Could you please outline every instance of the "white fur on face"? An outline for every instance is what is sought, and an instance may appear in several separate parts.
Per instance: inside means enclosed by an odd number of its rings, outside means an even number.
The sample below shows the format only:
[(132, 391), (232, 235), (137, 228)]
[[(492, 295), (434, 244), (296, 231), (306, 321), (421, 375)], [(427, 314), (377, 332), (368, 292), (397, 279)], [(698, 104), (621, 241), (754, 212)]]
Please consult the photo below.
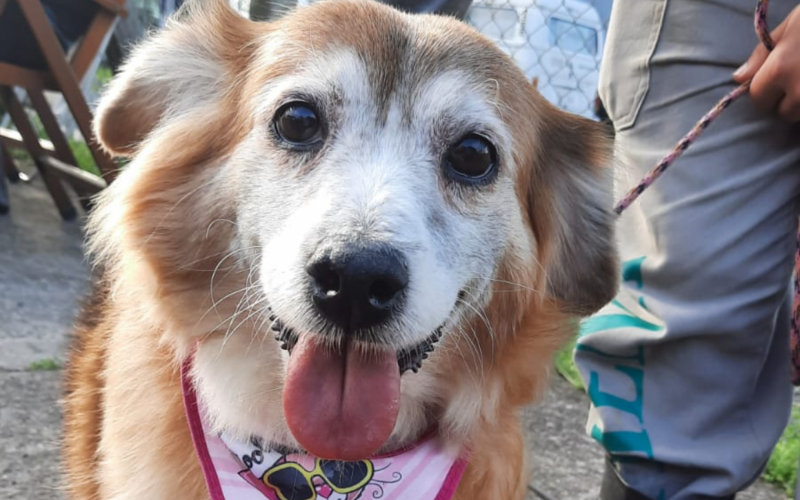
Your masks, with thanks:
[[(247, 181), (242, 187), (241, 227), (243, 240), (260, 248), (257, 256), (264, 295), (280, 319), (296, 331), (313, 333), (320, 323), (312, 307), (305, 268), (310, 257), (319, 247), (335, 242), (381, 242), (401, 251), (408, 263), (411, 278), (403, 311), (384, 328), (384, 340), (400, 348), (417, 344), (450, 319), (460, 292), (466, 286), (468, 295), (481, 295), (474, 287), (486, 286), (509, 236), (509, 220), (523, 224), (512, 212), (520, 212), (508, 172), (501, 173), (491, 192), (461, 196), (458, 192), (476, 189), (468, 186), (450, 187), (442, 178), (440, 135), (436, 127), (454, 128), (459, 132), (449, 139), (453, 142), (474, 130), (491, 134), (501, 155), (509, 150), (509, 136), (486, 90), (475, 85), (465, 73), (453, 71), (434, 76), (419, 88), (397, 88), (384, 121), (380, 119), (364, 63), (351, 50), (341, 49), (312, 60), (300, 74), (284, 78), (261, 97), (259, 126), (238, 152)], [(319, 106), (330, 113), (328, 143), (313, 159), (301, 154), (274, 150), (267, 138), (273, 111), (286, 101), (286, 95), (311, 95), (337, 104)], [(409, 121), (402, 116), (410, 94), (418, 97), (412, 103)], [(502, 168), (514, 168), (506, 154)]]

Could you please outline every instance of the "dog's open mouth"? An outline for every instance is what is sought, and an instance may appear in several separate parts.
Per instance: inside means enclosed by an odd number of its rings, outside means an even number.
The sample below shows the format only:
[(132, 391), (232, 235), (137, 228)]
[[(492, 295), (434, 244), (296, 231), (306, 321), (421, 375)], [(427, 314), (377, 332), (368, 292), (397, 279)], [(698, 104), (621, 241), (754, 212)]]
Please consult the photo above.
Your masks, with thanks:
[(394, 429), (400, 406), (400, 376), (407, 371), (417, 372), (442, 335), (442, 328), (438, 328), (432, 335), (414, 347), (398, 351), (391, 349), (375, 349), (365, 352), (353, 341), (346, 338), (339, 348), (334, 348), (319, 341), (317, 336), (300, 334), (289, 328), (276, 317), (271, 315), (272, 328), (281, 347), (290, 353), (283, 393), (284, 414), (293, 436), (304, 449), (321, 458), (340, 460), (357, 460), (369, 458), (385, 444)]
[[(410, 371), (417, 373), (421, 367), (423, 362), (434, 349), (436, 344), (441, 339), (443, 327), (439, 327), (426, 339), (413, 347), (399, 350), (396, 356), (400, 374)], [(274, 315), (271, 315), (269, 319), (272, 324), (271, 329), (274, 333), (275, 340), (279, 342), (281, 349), (288, 351), (291, 354), (298, 341), (298, 335), (294, 330), (285, 327), (281, 321)]]

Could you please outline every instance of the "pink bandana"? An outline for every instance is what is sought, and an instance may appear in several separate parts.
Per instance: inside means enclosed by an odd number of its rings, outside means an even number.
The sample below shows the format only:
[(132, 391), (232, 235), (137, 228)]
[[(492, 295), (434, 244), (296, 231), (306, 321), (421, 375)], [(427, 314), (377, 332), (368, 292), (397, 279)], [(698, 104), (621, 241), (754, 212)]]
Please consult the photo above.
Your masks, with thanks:
[(395, 500), (412, 498), (416, 500), (451, 500), (467, 465), (466, 454), (447, 449), (435, 433), (428, 434), (413, 446), (366, 460), (355, 462), (329, 461), (298, 453), (288, 454), (264, 447), (258, 442), (238, 442), (223, 434), (219, 436), (210, 434), (200, 414), (194, 389), (189, 376), (191, 359), (184, 364), (181, 372), (184, 406), (194, 444), (205, 478), (211, 500), (343, 500), (372, 499)]

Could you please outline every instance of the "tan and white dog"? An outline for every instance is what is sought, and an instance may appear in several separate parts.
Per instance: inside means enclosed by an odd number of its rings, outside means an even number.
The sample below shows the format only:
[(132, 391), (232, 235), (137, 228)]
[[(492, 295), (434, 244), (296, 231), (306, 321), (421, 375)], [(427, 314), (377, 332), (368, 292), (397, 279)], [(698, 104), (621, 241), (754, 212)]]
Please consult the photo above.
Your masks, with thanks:
[(275, 23), (253, 23), (237, 15), (221, 1), (191, 2), (166, 29), (139, 47), (100, 103), (96, 133), (107, 150), (133, 160), (103, 194), (90, 220), (90, 249), (97, 264), (98, 279), (77, 331), (66, 380), (64, 464), (70, 496), (76, 499), (205, 499), (208, 495), (184, 416), (179, 371), (186, 357), (194, 356), (193, 385), (214, 429), (336, 459), (351, 460), (410, 444), (433, 425), (446, 442), (471, 449), (468, 468), (454, 498), (523, 499), (526, 479), (520, 412), (545, 386), (553, 352), (576, 331), (577, 317), (593, 312), (612, 298), (617, 282), (610, 195), (610, 144), (601, 125), (561, 112), (546, 102), (508, 56), (468, 26), (451, 18), (404, 14), (369, 0), (331, 0), (293, 12)]

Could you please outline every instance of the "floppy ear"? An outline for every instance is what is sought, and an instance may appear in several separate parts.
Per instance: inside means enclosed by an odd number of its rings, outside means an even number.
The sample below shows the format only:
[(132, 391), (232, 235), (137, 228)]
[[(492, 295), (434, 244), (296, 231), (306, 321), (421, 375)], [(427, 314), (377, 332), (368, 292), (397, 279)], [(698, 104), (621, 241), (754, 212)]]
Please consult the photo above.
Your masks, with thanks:
[(560, 301), (567, 312), (579, 315), (590, 315), (612, 300), (618, 288), (618, 259), (615, 246), (612, 181), (612, 142), (603, 126), (590, 120), (566, 113), (546, 104), (542, 116), (537, 147), (535, 172), (529, 190), (529, 205), (535, 232), (540, 245), (541, 259), (547, 274), (547, 294)]
[(135, 152), (140, 142), (168, 115), (185, 113), (198, 106), (209, 104), (221, 98), (226, 87), (224, 81), (244, 69), (250, 54), (253, 38), (256, 34), (256, 24), (240, 16), (229, 7), (224, 0), (189, 0), (168, 23), (165, 29), (135, 48), (119, 75), (113, 80), (98, 107), (94, 127), (96, 136), (104, 147), (114, 155), (129, 156)]

